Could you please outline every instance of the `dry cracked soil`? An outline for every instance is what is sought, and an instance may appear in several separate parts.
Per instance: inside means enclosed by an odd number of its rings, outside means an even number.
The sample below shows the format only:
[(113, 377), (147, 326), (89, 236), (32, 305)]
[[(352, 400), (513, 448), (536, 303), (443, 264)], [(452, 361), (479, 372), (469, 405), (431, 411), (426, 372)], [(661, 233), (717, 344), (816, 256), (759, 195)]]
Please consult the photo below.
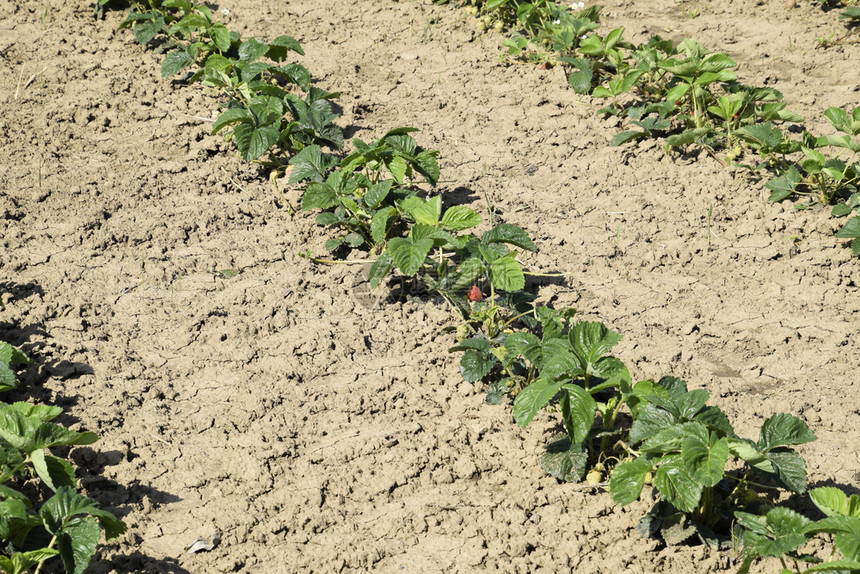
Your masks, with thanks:
[[(537, 460), (555, 424), (548, 414), (520, 430), (506, 408), (484, 404), (484, 388), (461, 381), (445, 304), (368, 292), (362, 266), (313, 266), (299, 252), (324, 252), (325, 233), (308, 214), (289, 211), (300, 200), (299, 189), (275, 190), (261, 170), (240, 160), (231, 144), (209, 132), (218, 101), (203, 88), (160, 78), (159, 56), (137, 44), (116, 10), (97, 20), (89, 0), (0, 0), (0, 210), (2, 223), (0, 336), (36, 357), (15, 397), (57, 404), (68, 410), (64, 423), (100, 433), (100, 443), (71, 451), (84, 490), (128, 522), (128, 535), (101, 548), (89, 572), (203, 573), (216, 572), (446, 572), (707, 573), (737, 569), (736, 557), (699, 546), (664, 547), (634, 529), (648, 502), (619, 508), (604, 491), (559, 482), (543, 473)], [(672, 374), (708, 391), (743, 436), (754, 436), (765, 417), (783, 411), (802, 417), (820, 438), (802, 448), (812, 485), (835, 484), (854, 492), (860, 483), (860, 400), (857, 393), (860, 263), (832, 234), (841, 223), (823, 211), (797, 211), (790, 203), (768, 204), (762, 183), (703, 154), (666, 153), (657, 141), (610, 147), (618, 125), (594, 114), (600, 103), (568, 90), (563, 70), (499, 64), (500, 34), (480, 34), (462, 9), (423, 1), (363, 0), (224, 0), (213, 4), (231, 30), (266, 40), (286, 33), (300, 40), (318, 86), (342, 93), (338, 104), (345, 135), (369, 141), (398, 126), (415, 126), (419, 144), (439, 151), (445, 197), (525, 228), (541, 249), (523, 261), (531, 270), (569, 272), (565, 280), (532, 283), (542, 302), (577, 307), (581, 319), (600, 320), (625, 336), (615, 351), (638, 380)], [(743, 82), (777, 87), (813, 131), (826, 132), (825, 107), (860, 105), (860, 45), (848, 43), (821, 50), (814, 39), (843, 31), (835, 13), (807, 0), (790, 9), (780, 0), (606, 1), (604, 29), (620, 26), (637, 42), (655, 33), (677, 40), (690, 36), (735, 58)], [(188, 543), (218, 533), (221, 542), (210, 552), (186, 553)]]

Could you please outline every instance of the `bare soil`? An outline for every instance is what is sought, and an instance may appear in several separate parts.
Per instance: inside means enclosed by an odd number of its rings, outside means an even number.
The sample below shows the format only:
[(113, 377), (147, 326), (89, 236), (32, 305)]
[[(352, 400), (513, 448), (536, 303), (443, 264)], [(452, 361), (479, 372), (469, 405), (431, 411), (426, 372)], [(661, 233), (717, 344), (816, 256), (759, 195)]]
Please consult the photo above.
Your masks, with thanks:
[[(98, 22), (88, 0), (0, 0), (0, 209), (3, 233), (0, 338), (22, 346), (38, 361), (22, 375), (21, 397), (67, 407), (67, 422), (100, 433), (99, 444), (72, 450), (86, 492), (123, 517), (130, 532), (98, 553), (90, 572), (449, 572), (705, 573), (736, 569), (735, 558), (700, 546), (664, 547), (634, 531), (648, 503), (617, 508), (606, 493), (556, 481), (542, 472), (537, 461), (555, 422), (543, 415), (524, 431), (513, 423), (509, 408), (484, 405), (482, 388), (461, 381), (444, 304), (368, 293), (362, 267), (318, 267), (297, 255), (304, 250), (324, 253), (325, 231), (298, 211), (299, 190), (276, 192), (264, 173), (240, 160), (231, 145), (208, 133), (217, 101), (208, 91), (159, 78), (160, 57), (138, 46), (115, 11)], [(414, 0), (224, 0), (227, 26), (249, 37), (295, 36), (307, 52), (302, 60), (325, 89), (338, 92), (346, 136), (371, 140), (396, 126), (415, 126), (420, 145), (439, 150), (445, 196), (523, 227), (536, 239), (541, 251), (525, 261), (533, 270), (571, 272), (566, 281), (533, 283), (543, 302), (577, 307), (582, 319), (600, 320), (626, 336), (615, 351), (638, 380), (672, 374), (708, 391), (742, 435), (752, 437), (766, 416), (785, 411), (802, 417), (820, 438), (803, 449), (812, 485), (835, 484), (854, 492), (860, 483), (860, 400), (857, 393), (860, 264), (832, 234), (842, 223), (825, 210), (798, 212), (789, 204), (767, 204), (764, 186), (742, 171), (725, 168), (707, 154), (666, 153), (655, 141), (610, 148), (617, 124), (594, 115), (599, 103), (571, 92), (561, 70), (499, 63), (500, 34), (480, 35), (463, 10)], [(655, 33), (678, 40), (690, 36), (735, 58), (743, 82), (777, 87), (812, 130), (825, 131), (824, 108), (860, 104), (860, 48), (856, 43), (818, 50), (815, 38), (844, 31), (836, 15), (807, 0), (790, 10), (782, 0), (608, 2), (604, 30), (623, 25), (634, 41)], [(218, 532), (222, 538), (213, 551), (187, 555), (187, 544)]]

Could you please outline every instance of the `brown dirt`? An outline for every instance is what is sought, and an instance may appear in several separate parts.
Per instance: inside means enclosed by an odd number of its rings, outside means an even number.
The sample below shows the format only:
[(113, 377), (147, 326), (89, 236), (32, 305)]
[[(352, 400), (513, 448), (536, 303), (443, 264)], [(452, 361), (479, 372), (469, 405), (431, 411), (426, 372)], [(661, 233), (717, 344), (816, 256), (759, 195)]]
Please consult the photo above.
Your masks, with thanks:
[[(524, 431), (514, 425), (508, 409), (483, 405), (483, 389), (461, 382), (447, 333), (448, 313), (442, 305), (369, 297), (359, 268), (316, 268), (296, 254), (307, 249), (322, 253), (325, 234), (305, 213), (290, 217), (283, 198), (219, 136), (207, 135), (216, 101), (202, 88), (176, 85), (158, 76), (158, 57), (136, 45), (115, 12), (99, 23), (86, 0), (0, 1), (0, 139), (4, 301), (0, 338), (23, 345), (39, 362), (23, 374), (25, 397), (62, 404), (71, 422), (101, 433), (100, 443), (73, 451), (85, 490), (127, 520), (129, 535), (99, 551), (92, 572), (579, 572), (711, 572), (734, 568), (732, 558), (697, 547), (662, 548), (633, 530), (647, 504), (616, 508), (607, 494), (590, 492), (545, 476), (536, 463), (553, 421), (544, 415)], [(813, 485), (829, 481), (852, 489), (860, 484), (860, 401), (856, 392), (860, 266), (832, 236), (839, 223), (824, 212), (796, 212), (790, 204), (768, 205), (762, 185), (706, 156), (666, 154), (656, 142), (609, 148), (616, 126), (595, 116), (596, 103), (567, 91), (562, 71), (498, 65), (499, 35), (479, 35), (462, 10), (419, 2), (320, 0), (224, 0), (228, 26), (248, 36), (294, 35), (306, 49), (305, 63), (325, 89), (341, 91), (342, 127), (367, 141), (398, 125), (416, 126), (418, 143), (440, 151), (444, 191), (486, 213), (486, 197), (504, 220), (524, 227), (539, 243), (540, 253), (527, 259), (534, 269), (572, 272), (566, 283), (536, 285), (542, 300), (578, 307), (581, 318), (601, 320), (626, 336), (616, 352), (638, 379), (673, 374), (709, 391), (743, 436), (751, 436), (772, 412), (792, 412), (805, 419), (820, 439), (804, 448)], [(790, 11), (782, 1), (738, 0), (729, 3), (607, 1), (605, 29), (623, 25), (637, 41), (654, 32), (676, 39), (691, 36), (736, 58), (743, 81), (776, 86), (813, 129), (822, 130), (826, 106), (860, 104), (858, 44), (816, 50), (814, 38), (843, 31), (835, 15), (806, 0)], [(219, 530), (223, 541), (209, 553), (185, 554), (185, 545)], [(299, 192), (286, 189), (284, 198), (296, 206)]]

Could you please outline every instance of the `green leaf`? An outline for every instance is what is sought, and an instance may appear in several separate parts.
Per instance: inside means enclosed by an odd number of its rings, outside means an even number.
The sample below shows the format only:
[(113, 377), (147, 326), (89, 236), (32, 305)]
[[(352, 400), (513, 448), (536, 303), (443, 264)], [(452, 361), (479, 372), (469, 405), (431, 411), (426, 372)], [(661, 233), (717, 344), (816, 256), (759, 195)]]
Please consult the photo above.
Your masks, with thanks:
[(133, 27), (133, 32), (137, 41), (141, 44), (146, 44), (153, 40), (158, 33), (161, 32), (165, 25), (165, 21), (162, 14), (156, 11), (143, 15), (148, 18), (144, 20), (138, 20)]
[(529, 251), (536, 252), (537, 249), (524, 230), (514, 225), (502, 223), (489, 230), (482, 236), (481, 241), (483, 245), (489, 245), (495, 243), (505, 243), (513, 245)]
[(569, 84), (577, 94), (587, 94), (591, 87), (593, 79), (593, 74), (590, 62), (586, 59), (580, 57), (575, 59), (571, 59), (566, 62), (572, 65), (577, 70), (568, 74), (568, 80)]
[(426, 237), (416, 241), (411, 236), (407, 238), (394, 238), (389, 241), (388, 250), (394, 263), (403, 274), (409, 276), (415, 275), (424, 263), (430, 251), (434, 245), (434, 241), (430, 238)]
[(273, 67), (269, 70), (275, 74), (282, 76), (287, 80), (297, 85), (306, 91), (312, 91), (311, 82), (312, 78), (310, 72), (302, 65), (296, 63), (292, 63), (281, 67)]
[(247, 62), (252, 62), (257, 60), (267, 53), (270, 48), (268, 45), (254, 38), (251, 38), (241, 44), (238, 51), (240, 59)]
[(801, 179), (800, 173), (795, 166), (791, 166), (787, 172), (780, 176), (771, 179), (765, 183), (765, 187), (772, 192), (766, 201), (771, 202), (779, 202), (789, 197), (794, 193)]
[(432, 226), (437, 226), (441, 212), (441, 196), (436, 196), (423, 201), (417, 201), (412, 204), (412, 207), (409, 211), (417, 223), (421, 223)]
[(813, 501), (824, 514), (828, 516), (848, 516), (860, 518), (860, 495), (854, 494), (849, 497), (840, 489), (833, 487), (820, 487), (810, 491), (809, 494)]
[(440, 222), (440, 227), (449, 231), (462, 231), (479, 225), (482, 221), (480, 216), (470, 208), (463, 206), (452, 206), (445, 211)]
[(711, 128), (706, 127), (687, 130), (679, 134), (670, 136), (666, 138), (666, 145), (672, 147), (677, 147), (697, 143), (711, 132)]
[(10, 557), (4, 556), (0, 556), (0, 570), (2, 570), (7, 574), (23, 574), (30, 570), (30, 568), (57, 555), (58, 551), (52, 548), (44, 548), (26, 552), (15, 552)]
[(21, 401), (8, 406), (13, 410), (19, 413), (23, 416), (35, 418), (43, 422), (49, 421), (55, 418), (64, 411), (62, 407), (46, 405), (36, 405)]
[(806, 530), (807, 533), (827, 533), (834, 534), (834, 542), (836, 547), (846, 560), (860, 561), (860, 517), (833, 516), (821, 520), (816, 523), (808, 523)]
[(333, 238), (327, 240), (324, 244), (325, 249), (330, 252), (334, 252), (335, 251), (344, 245), (344, 241), (339, 238)]
[(349, 232), (343, 239), (344, 242), (352, 248), (356, 248), (360, 247), (365, 244), (365, 240), (361, 234), (356, 232)]
[(299, 42), (290, 36), (283, 35), (277, 37), (269, 43), (266, 55), (269, 58), (277, 62), (284, 61), (287, 57), (290, 50), (301, 55), (305, 54)]
[(769, 150), (777, 147), (783, 142), (783, 135), (781, 130), (770, 122), (760, 124), (756, 124), (739, 128), (735, 133), (741, 137), (755, 149), (762, 149)]
[(390, 254), (386, 251), (373, 263), (369, 272), (369, 281), (371, 288), (375, 289), (377, 287), (384, 277), (388, 275), (394, 267), (394, 262)]
[(249, 107), (250, 111), (255, 115), (259, 124), (268, 124), (279, 121), (284, 114), (284, 104), (282, 100), (274, 96), (263, 95), (254, 97), (250, 102)]
[(384, 180), (370, 186), (364, 196), (364, 200), (368, 207), (375, 208), (379, 206), (385, 199), (388, 195), (394, 183), (394, 180)]
[(315, 218), (315, 222), (320, 225), (334, 225), (338, 224), (342, 222), (342, 218), (338, 217), (336, 213), (330, 212), (323, 212), (318, 214)]
[(386, 162), (386, 166), (394, 178), (398, 185), (402, 184), (409, 168), (407, 161), (403, 158), (399, 156), (394, 156), (392, 159)]
[(578, 385), (566, 384), (561, 389), (560, 399), (562, 410), (563, 421), (573, 444), (580, 444), (585, 441), (594, 423), (597, 404), (590, 394)]
[(450, 348), (448, 352), (453, 352), (464, 351), (472, 349), (485, 353), (490, 353), (491, 347), (489, 341), (485, 335), (480, 333), (464, 340), (459, 344)]
[(848, 215), (853, 211), (851, 207), (843, 202), (835, 205), (834, 206), (831, 211), (831, 217), (842, 217)]
[(428, 150), (423, 150), (414, 157), (414, 169), (422, 175), (431, 186), (435, 186), (439, 180), (440, 174), (440, 170), (435, 156), (436, 152)]
[(706, 486), (714, 486), (722, 479), (729, 454), (729, 449), (727, 440), (710, 433), (706, 442), (696, 438), (685, 438), (682, 443), (681, 451), (684, 463), (691, 472), (692, 478)]
[(801, 493), (805, 492), (807, 484), (807, 476), (805, 468), (805, 462), (801, 456), (795, 452), (788, 449), (783, 450), (772, 450), (765, 455), (765, 460), (771, 463), (779, 480), (790, 490), (797, 493)]
[[(763, 557), (781, 557), (785, 554), (796, 550), (808, 541), (805, 531), (810, 521), (796, 512), (784, 507), (776, 507), (767, 513), (763, 526), (765, 534), (760, 526), (752, 530), (745, 530), (744, 535), (744, 545), (745, 551)], [(749, 518), (743, 524), (750, 524), (754, 518)]]
[(755, 443), (748, 439), (733, 438), (728, 439), (729, 450), (732, 455), (745, 461), (754, 466), (761, 464), (763, 460), (765, 463), (766, 472), (775, 472), (775, 469), (770, 464), (765, 461), (765, 455), (759, 451)]
[(97, 502), (76, 492), (70, 487), (59, 487), (53, 496), (45, 502), (39, 510), (39, 514), (43, 519), (46, 529), (53, 534), (56, 534), (64, 529), (65, 525), (74, 517), (90, 515), (98, 519), (108, 541), (116, 538), (126, 531), (126, 525), (109, 512), (102, 509)]
[(838, 516), (836, 515), (846, 516), (848, 509), (848, 497), (843, 491), (835, 487), (822, 487), (810, 490), (809, 495), (818, 508), (827, 516)]
[(856, 238), (860, 237), (860, 216), (855, 216), (850, 219), (843, 228), (836, 232), (835, 237), (840, 238)]
[(719, 436), (734, 437), (734, 430), (726, 415), (716, 406), (707, 406), (698, 412), (693, 419), (706, 425), (710, 431), (717, 432)]
[(526, 427), (531, 421), (540, 409), (544, 406), (557, 394), (564, 383), (563, 381), (556, 382), (549, 379), (539, 378), (520, 392), (514, 401), (513, 412), (516, 423), (521, 427)]
[(541, 456), (540, 465), (547, 473), (559, 480), (570, 482), (580, 481), (586, 475), (588, 456), (580, 444), (572, 444), (568, 435), (560, 435), (545, 447), (545, 453)]
[(695, 438), (702, 442), (708, 441), (708, 433), (706, 428), (701, 423), (693, 422), (673, 424), (660, 430), (642, 442), (640, 449), (642, 452), (649, 453), (661, 454), (681, 451), (684, 439)]
[(231, 108), (224, 111), (215, 121), (213, 125), (212, 134), (216, 134), (225, 127), (240, 122), (253, 122), (253, 116), (249, 110), (245, 108)]
[(631, 444), (635, 444), (655, 435), (660, 431), (672, 425), (676, 422), (676, 418), (670, 413), (663, 409), (659, 408), (653, 404), (649, 403), (640, 411), (639, 415), (634, 421), (631, 427), (630, 433), (630, 437)]
[[(804, 570), (804, 574), (811, 572), (833, 572), (836, 574), (845, 574), (848, 572), (852, 572), (860, 571), (860, 561), (854, 560), (841, 559), (839, 560), (830, 561), (808, 567)], [(792, 574), (790, 570), (784, 570), (782, 574), (786, 573)]]
[(534, 364), (541, 360), (542, 351), (540, 342), (536, 336), (530, 333), (524, 332), (514, 332), (507, 337), (504, 344), (507, 351), (507, 356), (513, 358), (518, 356), (522, 356), (530, 362)]
[(802, 145), (801, 150), (804, 154), (808, 158), (817, 166), (822, 167), (826, 164), (826, 159), (822, 153), (814, 149), (803, 146)]
[(230, 34), (227, 28), (222, 23), (218, 23), (210, 27), (208, 32), (217, 49), (221, 52), (228, 52), (231, 46)]
[(678, 408), (678, 415), (681, 419), (688, 420), (692, 419), (699, 413), (706, 403), (709, 397), (709, 393), (703, 389), (696, 389), (679, 396), (675, 401)]
[(675, 103), (685, 96), (689, 90), (691, 86), (685, 83), (682, 83), (675, 86), (667, 91), (665, 96), (665, 100), (672, 103)]
[(610, 144), (612, 147), (616, 147), (628, 142), (634, 139), (645, 137), (648, 135), (645, 132), (633, 130), (629, 130), (618, 133), (614, 136)]
[[(28, 536), (29, 532), (35, 527), (41, 525), (41, 519), (29, 513), (27, 508), (33, 504), (24, 495), (23, 500), (18, 497), (0, 501), (0, 536), (5, 544), (21, 546)], [(21, 494), (16, 492), (16, 496)]]
[(489, 271), (489, 277), (491, 282), (495, 288), (505, 291), (514, 291), (523, 289), (525, 285), (525, 278), (521, 267), (519, 263), (516, 259), (516, 253), (511, 252), (506, 255), (497, 259), (490, 264)]
[(252, 161), (262, 155), (278, 142), (280, 135), (279, 129), (273, 125), (254, 125), (250, 123), (241, 123), (234, 127), (234, 137), (238, 148), (242, 157), (245, 161)]
[(98, 519), (90, 517), (79, 517), (71, 520), (57, 535), (57, 546), (67, 574), (83, 574), (95, 553), (101, 532)]
[(306, 211), (317, 209), (323, 210), (331, 208), (339, 203), (336, 191), (327, 183), (311, 182), (307, 186), (306, 190), (302, 198), (302, 209)]
[(186, 50), (175, 50), (166, 55), (161, 67), (161, 77), (164, 78), (177, 74), (182, 70), (190, 66), (194, 63), (194, 57)]
[(0, 392), (16, 388), (18, 384), (14, 371), (8, 365), (24, 364), (28, 364), (32, 362), (19, 350), (15, 347), (5, 342), (0, 342)]
[(49, 455), (45, 455), (44, 450), (41, 449), (31, 452), (30, 455), (33, 466), (41, 480), (52, 490), (56, 491), (57, 487), (64, 486), (74, 488), (76, 479), (74, 470), (71, 463), (63, 459)]
[(829, 121), (833, 127), (839, 131), (845, 132), (850, 130), (851, 119), (849, 117), (847, 112), (843, 109), (835, 107), (831, 107), (824, 111), (825, 116)]
[(30, 359), (21, 351), (16, 347), (5, 342), (0, 341), (0, 363), (20, 365), (28, 365), (34, 362)]
[(580, 322), (571, 327), (568, 336), (569, 341), (574, 353), (579, 359), (589, 374), (593, 374), (596, 363), (622, 339), (621, 335), (609, 329), (601, 322)]
[(313, 181), (320, 182), (324, 181), (326, 177), (326, 173), (337, 164), (337, 159), (333, 156), (329, 154), (323, 154), (319, 145), (309, 145), (304, 148), (289, 161), (289, 164), (295, 166), (289, 178), (289, 184), (298, 183), (306, 179)]
[(672, 505), (685, 512), (693, 512), (698, 506), (703, 490), (703, 486), (691, 477), (680, 454), (671, 454), (663, 457), (654, 477), (654, 486), (666, 499)]
[(590, 370), (589, 375), (606, 380), (593, 386), (588, 386), (591, 393), (607, 388), (617, 386), (622, 382), (620, 380), (629, 381), (629, 372), (621, 360), (615, 357), (610, 356), (606, 356), (597, 360), (597, 362), (590, 366)]
[(651, 462), (643, 458), (638, 458), (634, 460), (624, 462), (615, 467), (610, 478), (610, 493), (614, 503), (625, 506), (639, 499), (643, 488), (646, 475), (652, 468)]
[(541, 374), (554, 379), (562, 375), (566, 375), (571, 378), (584, 373), (584, 367), (573, 353), (567, 338), (545, 339), (542, 345), (543, 356), (541, 364), (539, 366)]
[(777, 447), (803, 444), (816, 440), (816, 436), (801, 419), (787, 413), (779, 413), (768, 418), (761, 427), (759, 440), (757, 446), (761, 452), (766, 453)]
[(377, 211), (373, 216), (371, 222), (371, 236), (374, 242), (380, 244), (384, 242), (386, 238), (388, 230), (388, 220), (396, 213), (396, 209), (392, 206), (388, 206)]
[(473, 349), (470, 349), (465, 351), (460, 360), (460, 372), (466, 382), (474, 382), (480, 380), (490, 372), (496, 362), (495, 358), (491, 355), (479, 352)]

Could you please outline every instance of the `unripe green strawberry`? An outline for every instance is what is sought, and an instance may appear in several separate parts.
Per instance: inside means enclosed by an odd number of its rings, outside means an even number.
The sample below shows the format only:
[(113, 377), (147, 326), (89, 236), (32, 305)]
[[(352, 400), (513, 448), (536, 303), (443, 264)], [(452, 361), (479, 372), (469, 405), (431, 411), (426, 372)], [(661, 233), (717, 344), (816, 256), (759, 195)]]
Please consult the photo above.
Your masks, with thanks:
[(591, 485), (595, 485), (600, 484), (603, 480), (603, 473), (593, 468), (586, 476), (586, 483)]

